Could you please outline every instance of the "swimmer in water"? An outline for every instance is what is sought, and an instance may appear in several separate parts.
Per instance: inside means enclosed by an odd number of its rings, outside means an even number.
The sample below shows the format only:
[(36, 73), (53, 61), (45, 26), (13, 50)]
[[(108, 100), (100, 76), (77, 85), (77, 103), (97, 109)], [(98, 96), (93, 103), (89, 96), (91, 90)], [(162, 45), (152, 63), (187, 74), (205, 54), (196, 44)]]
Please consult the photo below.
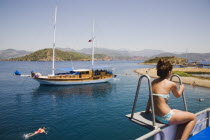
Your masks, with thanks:
[(40, 133), (44, 133), (47, 134), (46, 130), (45, 132), (46, 127), (44, 126), (38, 129), (38, 130), (33, 133), (28, 134), (27, 137), (30, 137)]
[(195, 81), (189, 86), (195, 87), (196, 85)]

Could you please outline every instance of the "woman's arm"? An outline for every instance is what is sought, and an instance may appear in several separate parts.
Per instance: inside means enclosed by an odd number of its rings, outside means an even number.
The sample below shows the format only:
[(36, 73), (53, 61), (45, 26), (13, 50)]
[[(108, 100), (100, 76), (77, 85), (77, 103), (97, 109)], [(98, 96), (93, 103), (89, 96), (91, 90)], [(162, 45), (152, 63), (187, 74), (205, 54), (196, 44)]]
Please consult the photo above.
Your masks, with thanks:
[(176, 83), (173, 83), (172, 88), (172, 92), (175, 97), (178, 98), (181, 96), (184, 90), (184, 85), (182, 85), (184, 84), (180, 85), (180, 89), (178, 91)]
[(47, 134), (47, 133), (44, 129), (44, 133)]

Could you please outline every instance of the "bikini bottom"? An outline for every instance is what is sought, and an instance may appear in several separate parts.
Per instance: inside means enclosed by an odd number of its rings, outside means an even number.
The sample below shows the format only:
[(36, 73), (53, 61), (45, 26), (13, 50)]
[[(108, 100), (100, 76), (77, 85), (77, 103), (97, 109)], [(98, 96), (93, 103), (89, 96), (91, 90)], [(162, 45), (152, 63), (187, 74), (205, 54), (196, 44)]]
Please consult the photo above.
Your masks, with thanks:
[(166, 124), (169, 124), (169, 122), (171, 118), (174, 113), (171, 109), (170, 112), (167, 114), (163, 116), (162, 117), (158, 116), (155, 115), (155, 118), (159, 121)]

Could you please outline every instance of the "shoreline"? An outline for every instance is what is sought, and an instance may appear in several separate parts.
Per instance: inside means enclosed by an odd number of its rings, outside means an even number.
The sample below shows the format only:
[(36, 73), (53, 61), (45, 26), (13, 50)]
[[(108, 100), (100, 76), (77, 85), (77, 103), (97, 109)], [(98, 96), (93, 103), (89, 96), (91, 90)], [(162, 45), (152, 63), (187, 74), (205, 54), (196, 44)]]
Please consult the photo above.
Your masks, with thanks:
[[(196, 85), (195, 86), (203, 87), (208, 88), (210, 88), (210, 80), (197, 78), (195, 77), (181, 77), (182, 81), (183, 84), (187, 84), (190, 85), (194, 83), (194, 81)], [(158, 78), (157, 73), (157, 72), (156, 68), (145, 68), (141, 69), (134, 70), (134, 72), (135, 72), (142, 75), (148, 74), (151, 78)], [(210, 69), (198, 68), (173, 68), (173, 71), (177, 71), (190, 72), (210, 72)], [(175, 82), (178, 82), (178, 79), (177, 78), (173, 78), (174, 83)]]

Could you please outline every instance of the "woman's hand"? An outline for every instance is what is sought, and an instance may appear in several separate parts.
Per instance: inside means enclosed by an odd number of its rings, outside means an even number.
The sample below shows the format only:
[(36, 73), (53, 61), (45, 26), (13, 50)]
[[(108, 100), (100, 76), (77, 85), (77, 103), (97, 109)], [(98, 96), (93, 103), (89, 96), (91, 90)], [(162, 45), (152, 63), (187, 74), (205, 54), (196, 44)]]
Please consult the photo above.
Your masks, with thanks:
[(185, 88), (183, 84), (181, 85), (180, 86), (180, 90), (183, 90), (184, 92), (184, 88)]
[(172, 92), (175, 97), (178, 98), (183, 94), (184, 89), (184, 85), (182, 85), (184, 84), (180, 85), (179, 90), (178, 89), (176, 83), (173, 83), (172, 88)]
[(182, 95), (185, 88), (183, 84), (181, 86), (180, 84), (180, 89), (179, 90), (181, 93)]

